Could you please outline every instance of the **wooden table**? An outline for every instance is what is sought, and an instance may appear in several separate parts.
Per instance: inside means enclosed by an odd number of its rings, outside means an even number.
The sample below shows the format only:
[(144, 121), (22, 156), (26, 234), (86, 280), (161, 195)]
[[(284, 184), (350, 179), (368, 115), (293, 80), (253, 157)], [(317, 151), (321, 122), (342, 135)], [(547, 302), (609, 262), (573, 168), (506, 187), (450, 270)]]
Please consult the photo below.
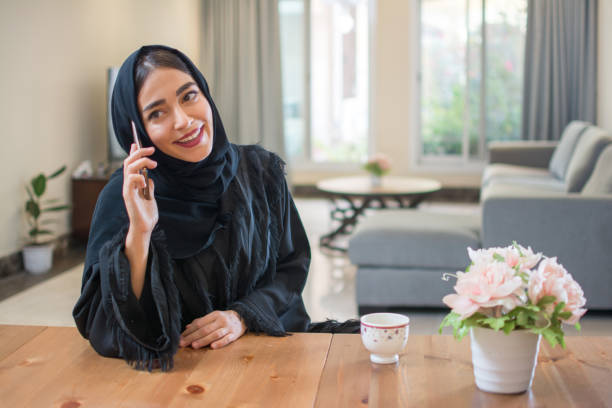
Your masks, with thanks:
[(174, 370), (169, 373), (135, 371), (121, 360), (99, 357), (74, 328), (23, 326), (0, 326), (0, 407), (203, 407), (389, 407), (404, 406), (427, 407), (544, 407), (589, 407), (612, 406), (612, 337), (567, 337), (568, 349), (551, 348), (543, 342), (533, 385), (529, 392), (510, 396), (490, 394), (479, 391), (474, 385), (468, 339), (458, 343), (449, 336), (411, 336), (404, 354), (397, 365), (376, 365), (371, 363), (358, 335), (300, 334), (282, 338), (249, 335), (221, 350), (201, 350), (181, 349), (176, 356)]
[(361, 215), (369, 208), (386, 208), (390, 205), (401, 208), (415, 208), (430, 194), (441, 189), (441, 183), (434, 179), (411, 177), (383, 177), (380, 186), (374, 186), (370, 177), (356, 176), (350, 177), (335, 178), (322, 180), (316, 184), (317, 189), (327, 194), (333, 203), (333, 207), (330, 213), (332, 220), (339, 221), (339, 226), (332, 231), (320, 237), (320, 247), (346, 252), (347, 249), (333, 244), (334, 238), (341, 234), (347, 234), (351, 232)]

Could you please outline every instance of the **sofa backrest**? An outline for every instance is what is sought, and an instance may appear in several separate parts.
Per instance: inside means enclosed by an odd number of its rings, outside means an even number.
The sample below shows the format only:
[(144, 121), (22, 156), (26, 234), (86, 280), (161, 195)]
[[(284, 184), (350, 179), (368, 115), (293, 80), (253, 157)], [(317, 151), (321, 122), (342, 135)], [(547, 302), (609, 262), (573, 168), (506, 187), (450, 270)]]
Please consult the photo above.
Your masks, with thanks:
[(589, 126), (580, 137), (573, 153), (565, 175), (566, 192), (581, 192), (591, 174), (599, 156), (605, 147), (612, 143), (612, 137), (603, 129), (593, 126)]
[(612, 194), (612, 144), (610, 144), (601, 152), (590, 177), (582, 190), (582, 194), (589, 195)]
[(566, 172), (578, 141), (580, 137), (590, 124), (590, 123), (582, 121), (571, 121), (565, 128), (561, 136), (559, 143), (552, 156), (549, 165), (549, 170), (554, 177), (560, 180), (565, 180)]

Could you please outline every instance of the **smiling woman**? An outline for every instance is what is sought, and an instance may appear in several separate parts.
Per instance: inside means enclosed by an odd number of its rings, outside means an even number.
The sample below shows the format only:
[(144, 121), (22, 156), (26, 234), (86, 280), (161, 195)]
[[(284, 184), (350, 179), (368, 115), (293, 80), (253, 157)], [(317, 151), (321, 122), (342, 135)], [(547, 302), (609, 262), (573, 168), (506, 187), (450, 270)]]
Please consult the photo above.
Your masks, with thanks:
[[(139, 369), (170, 369), (178, 347), (222, 347), (240, 338), (246, 330), (280, 336), (292, 331), (356, 332), (359, 328), (359, 321), (311, 323), (301, 297), (310, 261), (309, 243), (284, 177), (284, 164), (278, 156), (257, 146), (240, 146), (229, 143), (220, 117), (203, 76), (188, 58), (176, 50), (161, 46), (147, 46), (136, 51), (125, 61), (119, 72), (112, 97), (113, 127), (119, 143), (129, 155), (100, 195), (93, 218), (84, 271), (81, 295), (73, 311), (77, 327), (100, 355), (123, 358)], [(149, 199), (141, 193), (146, 184), (143, 169), (148, 169), (151, 182)], [(132, 122), (142, 139), (142, 149), (133, 144)]]

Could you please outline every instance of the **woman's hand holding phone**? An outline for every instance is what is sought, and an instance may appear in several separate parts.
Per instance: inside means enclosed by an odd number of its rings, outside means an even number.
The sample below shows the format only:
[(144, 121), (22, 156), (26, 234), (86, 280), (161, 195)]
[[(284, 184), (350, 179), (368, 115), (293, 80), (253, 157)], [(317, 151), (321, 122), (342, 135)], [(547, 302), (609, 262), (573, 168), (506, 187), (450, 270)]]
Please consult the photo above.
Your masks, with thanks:
[(136, 144), (132, 144), (129, 156), (124, 160), (123, 169), (123, 187), (122, 192), (130, 223), (125, 243), (125, 254), (130, 264), (132, 290), (137, 298), (141, 296), (146, 270), (150, 240), (152, 232), (159, 219), (158, 209), (155, 197), (155, 188), (153, 179), (149, 179), (149, 199), (145, 198), (143, 189), (148, 185), (142, 172), (143, 169), (153, 169), (157, 166), (156, 162), (148, 158), (155, 150), (154, 146), (138, 149)]
[(149, 179), (149, 199), (145, 198), (143, 190), (146, 186), (145, 176), (141, 173), (143, 169), (154, 169), (158, 163), (148, 158), (155, 151), (155, 147), (146, 147), (139, 150), (134, 143), (132, 144), (129, 156), (124, 160), (123, 169), (124, 173), (123, 192), (123, 197), (130, 222), (130, 229), (137, 233), (141, 233), (150, 236), (154, 228), (158, 221), (158, 210), (154, 195), (154, 183), (152, 179)]

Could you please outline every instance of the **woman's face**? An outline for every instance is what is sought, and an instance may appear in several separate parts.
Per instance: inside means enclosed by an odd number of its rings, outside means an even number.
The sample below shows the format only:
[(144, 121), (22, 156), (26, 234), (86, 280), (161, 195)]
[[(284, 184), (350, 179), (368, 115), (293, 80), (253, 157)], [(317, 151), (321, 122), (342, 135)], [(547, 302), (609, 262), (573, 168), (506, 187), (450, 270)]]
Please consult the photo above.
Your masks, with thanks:
[(157, 68), (150, 72), (143, 84), (138, 96), (138, 106), (146, 130), (151, 140), (158, 149), (169, 156), (189, 162), (199, 162), (208, 156), (212, 150), (213, 138), (213, 132), (212, 111), (210, 105), (191, 76), (179, 70), (171, 68)]

